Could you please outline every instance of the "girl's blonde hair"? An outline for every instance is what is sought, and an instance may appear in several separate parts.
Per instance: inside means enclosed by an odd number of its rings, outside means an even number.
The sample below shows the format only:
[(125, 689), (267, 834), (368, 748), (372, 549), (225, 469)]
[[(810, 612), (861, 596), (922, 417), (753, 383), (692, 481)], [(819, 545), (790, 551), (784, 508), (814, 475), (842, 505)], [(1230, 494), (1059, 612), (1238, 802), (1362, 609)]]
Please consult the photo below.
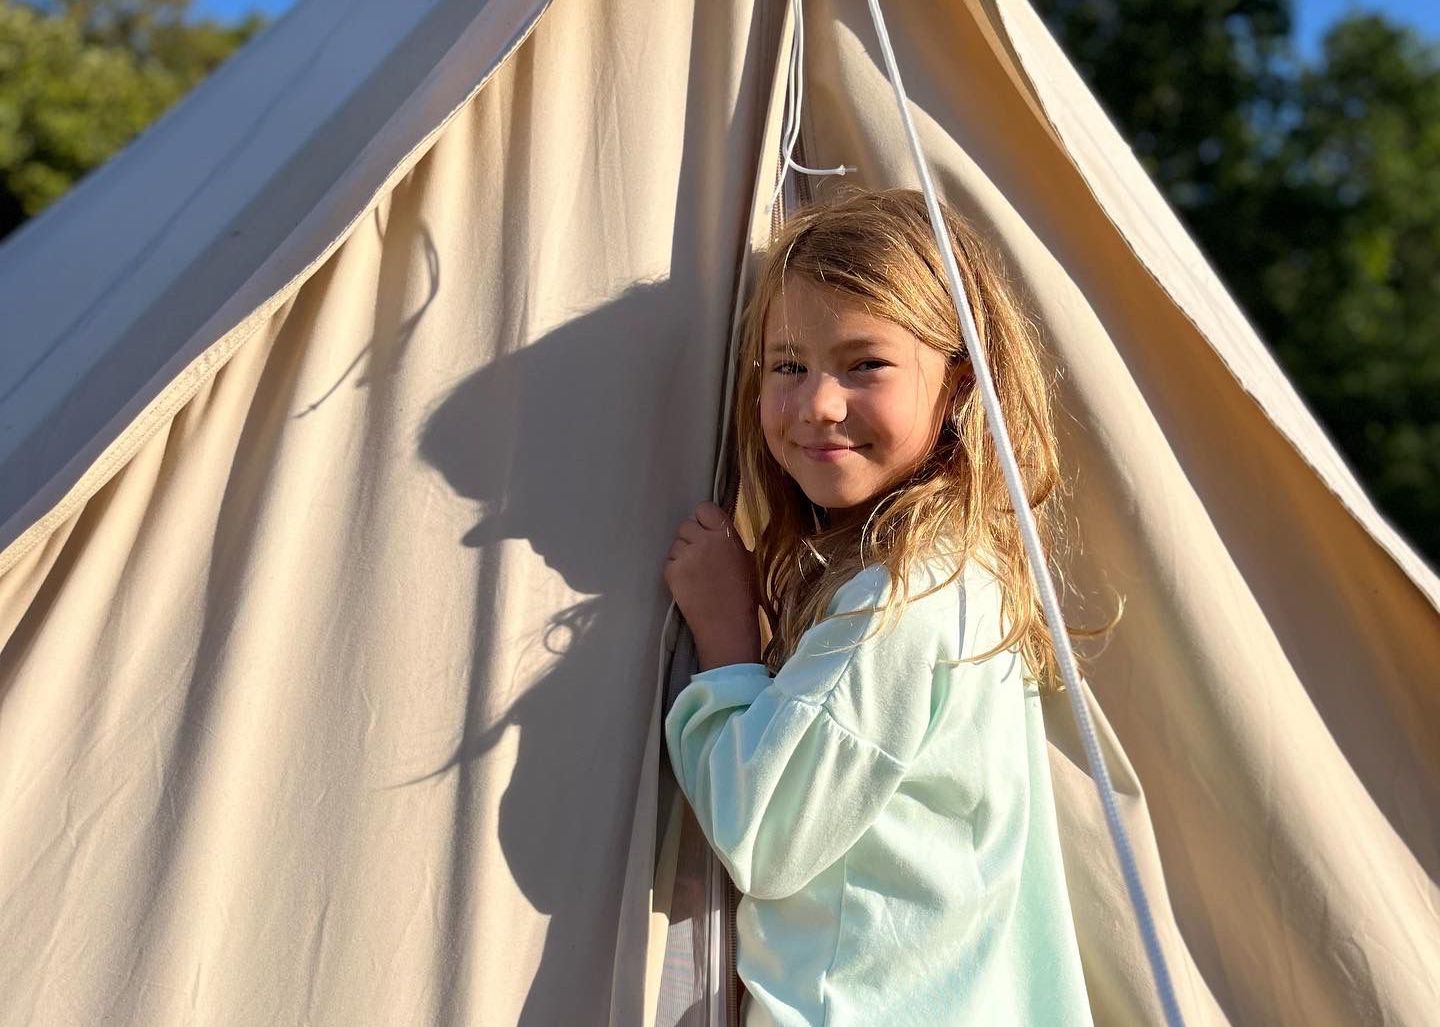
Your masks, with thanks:
[[(865, 565), (883, 561), (894, 583), (876, 629), (882, 631), (909, 599), (909, 572), (915, 562), (938, 550), (956, 553), (957, 572), (923, 597), (955, 581), (968, 559), (977, 559), (993, 573), (1003, 589), (1002, 614), (1009, 633), (986, 657), (1016, 645), (1042, 691), (1059, 689), (1054, 653), (1027, 565), (1018, 526), (985, 419), (922, 195), (910, 189), (859, 194), (836, 204), (808, 209), (788, 222), (769, 252), (744, 315), (736, 407), (742, 488), (740, 515), (757, 531), (754, 552), (762, 606), (772, 631), (763, 659), (773, 672), (793, 653), (801, 634), (821, 618), (839, 587)], [(944, 395), (951, 396), (941, 432), (923, 464), (873, 502), (868, 518), (837, 527), (824, 523), (825, 511), (813, 504), (767, 449), (759, 413), (765, 323), (770, 309), (792, 279), (803, 279), (860, 301), (869, 314), (891, 321), (948, 357)], [(1022, 312), (991, 253), (962, 217), (945, 207), (944, 215), (963, 281), (1046, 552), (1055, 535), (1058, 464), (1050, 395), (1052, 386), (1040, 360), (1038, 330)]]

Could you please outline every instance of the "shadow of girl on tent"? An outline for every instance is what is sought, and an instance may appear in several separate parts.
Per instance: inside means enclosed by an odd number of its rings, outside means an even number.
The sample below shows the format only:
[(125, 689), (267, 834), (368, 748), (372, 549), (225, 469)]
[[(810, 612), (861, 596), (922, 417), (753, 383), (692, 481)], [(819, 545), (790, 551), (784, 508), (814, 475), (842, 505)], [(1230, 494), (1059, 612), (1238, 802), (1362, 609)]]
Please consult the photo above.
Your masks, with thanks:
[[(533, 1026), (597, 1023), (596, 997), (608, 995), (637, 778), (651, 708), (654, 650), (665, 612), (661, 567), (672, 526), (709, 484), (706, 461), (695, 461), (696, 445), (713, 437), (714, 404), (695, 402), (715, 384), (717, 354), (686, 344), (701, 312), (686, 292), (663, 283), (640, 285), (474, 373), (449, 395), (426, 422), (419, 449), (458, 494), (481, 503), (484, 513), (461, 543), (481, 549), (473, 657), (461, 742), (447, 763), (427, 776), (458, 773), (459, 793), (452, 874), (446, 964), (457, 974), (507, 954), (465, 952), (476, 939), (495, 940), (475, 931), (475, 884), (494, 869), (476, 865), (474, 838), (485, 838), (493, 828), (476, 822), (497, 777), (509, 780), (499, 810), (498, 836), (513, 880), (536, 910), (550, 917), (543, 955), (518, 1023)], [(500, 639), (494, 629), (509, 603), (505, 570), (517, 566), (498, 543), (522, 538), (573, 591), (593, 596), (562, 610), (533, 637)], [(484, 981), (448, 980), (442, 1024), (468, 1022), (463, 996), (485, 991)], [(520, 731), (514, 767), (495, 748), (513, 727)], [(546, 666), (537, 679), (527, 680), (536, 665)]]

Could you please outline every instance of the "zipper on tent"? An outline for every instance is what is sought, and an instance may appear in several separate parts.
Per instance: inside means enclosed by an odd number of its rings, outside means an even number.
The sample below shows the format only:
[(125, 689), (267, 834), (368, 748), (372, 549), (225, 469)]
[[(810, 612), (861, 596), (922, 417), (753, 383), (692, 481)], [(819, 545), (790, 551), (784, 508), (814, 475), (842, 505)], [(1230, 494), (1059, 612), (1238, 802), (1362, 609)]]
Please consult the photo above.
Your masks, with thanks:
[(726, 950), (726, 996), (727, 1018), (729, 1027), (741, 1027), (740, 1014), (740, 982), (738, 977), (737, 954), (738, 943), (736, 917), (738, 902), (738, 893), (733, 884), (727, 878), (725, 884), (727, 915), (728, 944)]
[[(771, 240), (775, 239), (783, 228), (784, 222), (784, 214), (783, 209), (784, 205), (783, 198), (772, 206), (770, 217), (770, 236)], [(783, 151), (777, 155), (776, 174), (776, 183), (780, 181), (785, 172), (785, 158)]]

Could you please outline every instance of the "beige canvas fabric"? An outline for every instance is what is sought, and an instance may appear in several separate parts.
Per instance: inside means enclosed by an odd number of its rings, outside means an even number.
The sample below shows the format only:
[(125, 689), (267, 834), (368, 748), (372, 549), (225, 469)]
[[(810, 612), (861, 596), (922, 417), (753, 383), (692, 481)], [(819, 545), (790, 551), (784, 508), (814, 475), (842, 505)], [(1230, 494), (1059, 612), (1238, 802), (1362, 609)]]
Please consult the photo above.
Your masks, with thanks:
[[(476, 96), (466, 99), (541, 5), (444, 3), (391, 39), (393, 15), (360, 6), (314, 36), (292, 68), (298, 95), (368, 17), (367, 41), (419, 67), (398, 95), (372, 76), (294, 145), (181, 274), (146, 297), (145, 263), (98, 301), (142, 308), (108, 340), (125, 352), (223, 286), (235, 289), (155, 359), (188, 361), (119, 432), (81, 426), (92, 392), (55, 395), (38, 428), (83, 435), (100, 460), (5, 551), (0, 711), (0, 934), (15, 940), (0, 961), (0, 1022), (22, 1024), (574, 1024), (639, 1021), (655, 819), (655, 650), (666, 605), (660, 567), (675, 524), (709, 493), (730, 318), (772, 78), (776, 27), (749, 3), (624, 3), (560, 0)], [(342, 167), (315, 170), (309, 210), (293, 209), (317, 153), (367, 113), (372, 123)], [(44, 219), (4, 258), (7, 275), (28, 280), (48, 244)], [(267, 233), (274, 250), (244, 274), (228, 260), (251, 231)], [(124, 197), (91, 192), (92, 232), (124, 213)], [(297, 47), (284, 33), (315, 16), (304, 4), (256, 45)], [(38, 339), (63, 297), (31, 298)], [(56, 331), (60, 346), (104, 350), (100, 328), (82, 338)], [(215, 121), (228, 113), (212, 92), (196, 100)], [(207, 341), (204, 324), (251, 305)], [(251, 115), (223, 78), (212, 88)], [(62, 203), (53, 230), (72, 231)]]
[[(0, 958), (0, 1023), (640, 1023), (655, 994), (657, 844), (658, 680), (665, 604), (659, 565), (676, 521), (713, 488), (733, 306), (749, 244), (765, 236), (755, 189), (774, 147), (781, 3), (573, 0), (415, 5), (306, 0), (122, 156), (0, 251), (0, 300), (10, 316), (0, 370), (0, 933), (26, 941)], [(1090, 670), (1093, 704), (1189, 1023), (1421, 1024), (1438, 1004), (1440, 851), (1440, 622), (1436, 579), (1382, 521), (1027, 6), (1010, 4), (887, 5), (897, 49), (942, 188), (1003, 250), (1062, 369), (1066, 461), (1074, 477), (1076, 617), (1098, 617), (1112, 588), (1128, 599), (1122, 626)], [(1068, 877), (1097, 1023), (1156, 1021), (1146, 968), (1064, 701), (1046, 707)], [(914, 183), (862, 1), (809, 3), (805, 143), (811, 164), (850, 163), (869, 186)]]

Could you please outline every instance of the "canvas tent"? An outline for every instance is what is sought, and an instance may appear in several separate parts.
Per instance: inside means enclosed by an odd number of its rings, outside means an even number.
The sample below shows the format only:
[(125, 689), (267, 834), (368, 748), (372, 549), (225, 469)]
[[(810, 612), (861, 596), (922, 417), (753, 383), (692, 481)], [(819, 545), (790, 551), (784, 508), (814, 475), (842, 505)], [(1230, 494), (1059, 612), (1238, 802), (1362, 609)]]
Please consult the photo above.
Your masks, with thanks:
[[(667, 837), (658, 731), (662, 679), (677, 670), (659, 565), (675, 522), (711, 490), (722, 447), (731, 326), (753, 250), (767, 239), (784, 89), (787, 4), (773, 0), (432, 0), (304, 0), (128, 149), (0, 249), (0, 937), (0, 1024), (631, 1024), (653, 1020), (678, 971), (662, 957), (685, 930)], [(1031, 10), (1018, 0), (889, 5), (889, 25), (941, 188), (1003, 252), (1060, 368), (1077, 543), (1064, 568), (1083, 596), (1128, 598), (1123, 624), (1089, 673), (1102, 733), (1188, 1024), (1423, 1024), (1440, 1005), (1440, 583), (1377, 513)], [(1156, 1022), (1151, 985), (1064, 702), (1046, 708), (1067, 876), (1096, 1023)], [(853, 164), (868, 187), (915, 184), (862, 0), (807, 3), (805, 150), (812, 164)]]

